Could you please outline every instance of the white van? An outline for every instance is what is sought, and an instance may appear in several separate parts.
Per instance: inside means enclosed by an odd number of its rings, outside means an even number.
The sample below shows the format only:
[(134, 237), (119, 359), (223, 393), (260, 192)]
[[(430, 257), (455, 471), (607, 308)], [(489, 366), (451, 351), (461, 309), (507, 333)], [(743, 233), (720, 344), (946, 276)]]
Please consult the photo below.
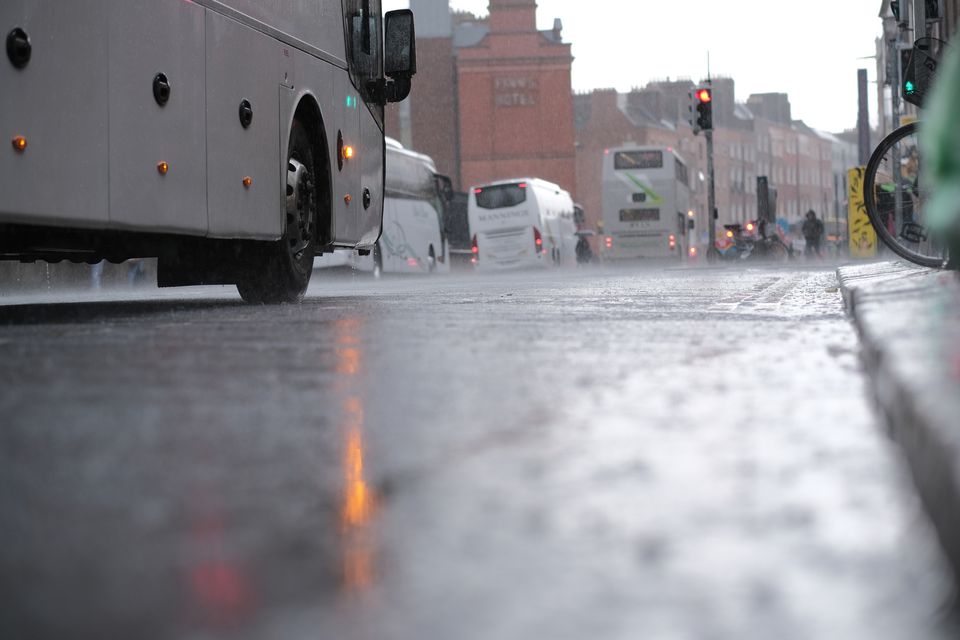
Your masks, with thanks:
[(569, 193), (553, 183), (536, 178), (520, 178), (496, 182), (471, 188), (468, 203), (468, 212), (472, 249), (472, 261), (477, 269), (519, 268), (537, 266), (545, 267), (576, 264), (575, 250), (577, 241), (573, 202)]

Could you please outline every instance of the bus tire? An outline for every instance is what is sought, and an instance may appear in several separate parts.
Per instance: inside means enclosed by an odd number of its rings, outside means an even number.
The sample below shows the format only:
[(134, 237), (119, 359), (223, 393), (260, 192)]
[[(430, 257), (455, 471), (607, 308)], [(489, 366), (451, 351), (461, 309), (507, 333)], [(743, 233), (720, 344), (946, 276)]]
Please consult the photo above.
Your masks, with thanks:
[(265, 244), (255, 249), (247, 269), (238, 280), (237, 287), (243, 301), (260, 304), (294, 303), (302, 300), (310, 279), (317, 243), (318, 196), (317, 191), (317, 167), (307, 128), (296, 118), (291, 127), (288, 153), (284, 227), (284, 233), (279, 241)]

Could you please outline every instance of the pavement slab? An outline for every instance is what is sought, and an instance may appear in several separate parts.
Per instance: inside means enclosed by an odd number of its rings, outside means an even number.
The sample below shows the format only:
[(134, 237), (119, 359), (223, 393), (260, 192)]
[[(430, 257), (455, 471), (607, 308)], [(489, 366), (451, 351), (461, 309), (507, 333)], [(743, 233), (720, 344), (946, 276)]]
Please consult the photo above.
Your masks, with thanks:
[(922, 497), (955, 570), (960, 576), (960, 273), (928, 269), (900, 261), (841, 267), (838, 272), (845, 301), (861, 336), (863, 356), (877, 404), (886, 419), (892, 436), (902, 447)]

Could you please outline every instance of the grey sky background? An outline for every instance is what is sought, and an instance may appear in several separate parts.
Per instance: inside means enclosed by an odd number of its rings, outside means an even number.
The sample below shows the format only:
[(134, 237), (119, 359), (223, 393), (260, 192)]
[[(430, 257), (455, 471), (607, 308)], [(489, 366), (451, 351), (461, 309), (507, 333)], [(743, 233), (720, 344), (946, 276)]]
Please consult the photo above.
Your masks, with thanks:
[[(750, 93), (789, 92), (795, 117), (814, 127), (834, 132), (855, 127), (857, 112), (857, 68), (869, 69), (871, 119), (875, 119), (876, 104), (875, 61), (856, 58), (875, 55), (875, 38), (881, 35), (880, 0), (806, 0), (799, 2), (775, 0), (538, 0), (539, 29), (551, 28), (555, 17), (563, 20), (565, 41), (573, 44), (574, 63), (572, 81), (575, 92), (610, 86), (625, 91), (655, 79), (706, 77), (708, 50), (713, 74), (735, 77), (738, 101), (744, 101)], [(453, 0), (450, 6), (485, 16), (488, 0)], [(383, 0), (385, 10), (408, 7), (408, 0)]]

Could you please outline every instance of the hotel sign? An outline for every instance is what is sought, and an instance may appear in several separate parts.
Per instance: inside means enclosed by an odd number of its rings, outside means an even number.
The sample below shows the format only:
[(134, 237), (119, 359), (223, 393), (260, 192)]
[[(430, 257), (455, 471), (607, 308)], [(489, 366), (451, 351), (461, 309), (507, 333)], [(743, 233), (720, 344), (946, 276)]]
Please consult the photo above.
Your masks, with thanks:
[(494, 101), (496, 107), (526, 107), (535, 106), (538, 101), (538, 82), (536, 78), (520, 77), (500, 77), (494, 79)]

